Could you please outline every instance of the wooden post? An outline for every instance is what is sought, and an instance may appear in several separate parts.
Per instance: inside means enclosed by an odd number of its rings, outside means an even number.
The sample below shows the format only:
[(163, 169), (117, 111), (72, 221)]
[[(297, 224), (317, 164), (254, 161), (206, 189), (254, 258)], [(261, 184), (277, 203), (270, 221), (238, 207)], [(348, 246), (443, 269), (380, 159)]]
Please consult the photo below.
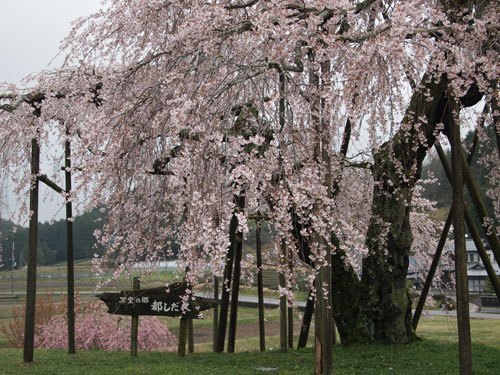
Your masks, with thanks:
[[(289, 348), (293, 348), (293, 326), (294, 322), (293, 315), (293, 307), (290, 305), (287, 312), (289, 314), (287, 315), (288, 321), (288, 346)], [(289, 260), (289, 264), (290, 270), (292, 273), (293, 267), (293, 258), (291, 252), (289, 252), (290, 259)]]
[(180, 324), (178, 342), (178, 355), (182, 357), (185, 357), (186, 353), (186, 341), (188, 326), (188, 319), (184, 318), (180, 318)]
[(307, 344), (310, 326), (312, 318), (314, 311), (314, 305), (315, 303), (314, 298), (312, 295), (312, 290), (310, 290), (308, 296), (308, 300), (307, 298), (306, 305), (304, 315), (302, 322), (297, 348), (305, 348)]
[(497, 147), (498, 155), (500, 158), (500, 127), (499, 129), (498, 125), (500, 122), (500, 107), (497, 99), (499, 94), (498, 89), (498, 81), (494, 80), (491, 86), (492, 86), (494, 94), (492, 95), (491, 110), (491, 111), (493, 115), (493, 127), (495, 130), (495, 135)]
[[(72, 203), (69, 198), (72, 190), (71, 171), (71, 151), (69, 139), (67, 139), (65, 143), (65, 187), (67, 195), (66, 212), (66, 230), (67, 252), (67, 302), (68, 346), (68, 354), (75, 354), (75, 322), (74, 299), (74, 251), (73, 242)], [(69, 136), (69, 130), (67, 127), (66, 131), (66, 135)]]
[(322, 293), (323, 300), (321, 306), (322, 311), (321, 316), (322, 321), (321, 325), (322, 355), (322, 375), (330, 375), (332, 372), (332, 347), (333, 343), (332, 328), (332, 313), (331, 308), (332, 304), (331, 293), (331, 255), (330, 250), (328, 250), (327, 259), (327, 265), (321, 267), (320, 273), (321, 275), (321, 285), (327, 285), (327, 296)]
[(500, 302), (500, 280), (496, 274), (492, 264), (484, 246), (481, 239), (478, 229), (474, 223), (467, 209), (468, 208), (464, 208), (465, 218), (472, 238), (475, 244), (481, 259), (489, 277), (496, 295)]
[[(281, 352), (287, 352), (287, 296), (280, 296), (280, 348)], [(285, 73), (281, 70), (279, 70), (279, 116), (280, 132), (285, 127), (285, 106), (286, 84), (286, 80)], [(287, 251), (285, 241), (286, 240), (282, 239), (281, 248), (281, 255), (282, 259), (280, 263), (283, 268), (285, 266), (286, 252)], [(284, 272), (282, 270), (279, 274), (279, 284), (282, 289), (286, 288), (286, 284)]]
[(265, 339), (265, 324), (264, 307), (263, 286), (262, 263), (261, 235), (260, 226), (260, 221), (256, 220), (255, 224), (256, 228), (256, 256), (258, 272), (257, 275), (258, 299), (259, 328), (259, 333), (260, 351), (263, 352), (266, 350)]
[(234, 213), (230, 221), (229, 234), (230, 243), (227, 255), (226, 256), (226, 262), (224, 270), (224, 277), (222, 285), (222, 293), (220, 305), (219, 319), (217, 337), (217, 341), (216, 352), (223, 352), (226, 332), (227, 318), (229, 306), (229, 299), (230, 293), (232, 272), (234, 257), (234, 253), (235, 239), (238, 222), (236, 215)]
[[(138, 337), (138, 330), (139, 316), (137, 315), (132, 315), (131, 334), (131, 347), (130, 352), (132, 357), (137, 357)], [(133, 290), (135, 291), (140, 289), (140, 280), (138, 277), (134, 277), (133, 280)]]
[(448, 118), (451, 145), (452, 165), (452, 178), (453, 200), (455, 256), (457, 311), (457, 315), (459, 339), (459, 353), (460, 375), (466, 375), (472, 374), (471, 345), (469, 313), (468, 282), (467, 277), (465, 239), (464, 208), (463, 193), (463, 177), (462, 154), (459, 124), (455, 118), (459, 111), (458, 104), (454, 98), (450, 98), (448, 104), (449, 107), (446, 114)]
[(447, 239), (448, 233), (452, 223), (453, 219), (453, 206), (449, 212), (447, 219), (443, 228), (437, 248), (423, 287), (412, 321), (413, 329), (416, 330), (418, 325), (419, 320), (429, 291), (431, 287), (434, 276), (437, 269), (442, 252)]
[(322, 280), (320, 271), (315, 280), (316, 295), (315, 306), (315, 334), (314, 338), (315, 366), (315, 375), (319, 375), (323, 373), (323, 364), (322, 333), (323, 332), (322, 325), (323, 321), (322, 317), (323, 309), (321, 308), (321, 304), (324, 303), (323, 298), (321, 283)]
[[(468, 207), (464, 207), (465, 222), (466, 222), (470, 232), (479, 254), (482, 260), (488, 275), (492, 283), (495, 293), (500, 300), (500, 281), (496, 274), (488, 255), (487, 254), (481, 239), (478, 229), (474, 223), (467, 208)], [(447, 160), (444, 152), (442, 148), (439, 144), (436, 144), (436, 149), (446, 175), (451, 184), (452, 182), (452, 174), (451, 169)], [(467, 159), (467, 164), (471, 164), (470, 163), (472, 159), (472, 154), (470, 154)]]
[[(326, 264), (320, 268), (321, 287), (326, 286), (326, 296), (323, 292), (323, 300), (321, 306), (322, 311), (321, 316), (322, 321), (321, 325), (322, 353), (322, 374), (327, 375), (332, 374), (333, 368), (333, 357), (332, 353), (334, 340), (335, 336), (333, 320), (332, 307), (333, 302), (332, 297), (332, 276), (331, 272), (332, 258), (332, 248), (322, 236), (319, 241), (326, 251)], [(321, 157), (322, 161), (326, 166), (326, 172), (323, 183), (328, 192), (328, 197), (332, 197), (332, 187), (331, 160), (329, 152), (330, 137), (329, 132), (329, 118), (324, 114), (328, 112), (326, 108), (326, 102), (324, 98), (321, 98), (321, 136)], [(330, 68), (330, 60), (323, 60), (321, 63), (321, 85), (325, 86), (328, 85)]]
[[(460, 153), (463, 177), (465, 183), (468, 189), (472, 201), (480, 219), (481, 223), (492, 222), (485, 205), (479, 193), (479, 190), (471, 173), (465, 158), (460, 147)], [(497, 262), (500, 263), (500, 241), (497, 235), (494, 225), (489, 225), (488, 228), (483, 227), (483, 231), (490, 245), (492, 251)]]
[(214, 277), (214, 301), (216, 302), (216, 306), (214, 307), (213, 314), (213, 351), (217, 353), (217, 342), (218, 324), (218, 320), (219, 298), (219, 281), (217, 277)]
[[(286, 295), (282, 295), (284, 296), (280, 296), (280, 305), (279, 303), (280, 309), (280, 351), (284, 353), (287, 352), (287, 309), (288, 311), (287, 304), (287, 299)], [(286, 287), (286, 282), (285, 278), (284, 271), (279, 271), (279, 282), (280, 288), (285, 289)], [(283, 238), (281, 245), (281, 256), (285, 259), (287, 249), (286, 244)]]
[(188, 352), (190, 353), (194, 353), (194, 334), (193, 323), (193, 319), (189, 318), (188, 320), (187, 336), (188, 342)]
[(37, 140), (33, 139), (31, 142), (31, 174), (32, 178), (30, 190), (30, 208), (31, 216), (29, 222), (29, 240), (27, 270), (27, 282), (26, 303), (25, 320), (24, 343), (23, 359), (25, 363), (33, 362), (34, 352), (35, 309), (36, 301), (36, 283), (37, 263), (38, 207), (38, 195), (39, 185), (38, 176), (40, 172), (40, 149)]
[[(242, 248), (243, 244), (243, 233), (237, 232), (235, 238), (235, 251), (234, 264), (233, 281), (231, 297), (231, 303), (230, 322), (228, 336), (228, 343), (227, 352), (234, 352), (235, 348), (236, 333), (239, 292), (241, 273)], [(238, 211), (243, 211), (245, 204), (245, 196), (240, 193), (238, 200)]]

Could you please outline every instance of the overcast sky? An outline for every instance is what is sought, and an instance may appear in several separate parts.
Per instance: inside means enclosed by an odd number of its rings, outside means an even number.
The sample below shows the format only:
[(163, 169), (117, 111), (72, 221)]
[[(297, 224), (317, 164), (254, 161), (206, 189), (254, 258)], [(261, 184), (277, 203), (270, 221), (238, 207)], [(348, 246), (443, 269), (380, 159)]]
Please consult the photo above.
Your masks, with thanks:
[(89, 15), (96, 12), (101, 6), (101, 0), (0, 0), (0, 82), (14, 83), (19, 84), (20, 80), (27, 75), (47, 68), (52, 59), (57, 55), (60, 42), (70, 31), (72, 21), (80, 17)]
[[(57, 54), (61, 40), (71, 31), (71, 22), (80, 17), (89, 15), (98, 11), (101, 6), (101, 0), (0, 0), (0, 82), (13, 83), (19, 86), (22, 79), (28, 75), (45, 69), (57, 67), (61, 62), (62, 58), (56, 59), (49, 67), (49, 64)], [(63, 217), (65, 210), (60, 210), (56, 202), (41, 203), (39, 218), (41, 222)], [(3, 196), (7, 195), (10, 202), (10, 210), (2, 209), (2, 218), (8, 219), (16, 208), (12, 203), (13, 197), (9, 189), (2, 189)], [(47, 190), (46, 186), (41, 186), (41, 198), (47, 198)], [(54, 197), (55, 200), (60, 201), (60, 197)]]

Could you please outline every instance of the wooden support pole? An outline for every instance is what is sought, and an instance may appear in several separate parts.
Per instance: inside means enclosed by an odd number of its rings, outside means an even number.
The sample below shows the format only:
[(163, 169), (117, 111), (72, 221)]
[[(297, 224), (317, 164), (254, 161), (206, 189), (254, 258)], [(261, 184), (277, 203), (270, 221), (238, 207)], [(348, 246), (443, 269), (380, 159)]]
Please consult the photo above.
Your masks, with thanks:
[[(284, 353), (287, 352), (287, 343), (288, 345), (287, 336), (287, 298), (285, 294), (280, 297), (280, 302), (279, 306), (280, 310), (280, 351)], [(279, 271), (279, 284), (281, 289), (284, 290), (286, 286), (285, 276), (283, 271)], [(285, 258), (287, 249), (286, 244), (284, 240), (282, 240), (281, 247), (281, 257)]]
[[(333, 366), (332, 350), (333, 348), (332, 325), (332, 314), (331, 307), (332, 303), (331, 298), (331, 251), (327, 249), (327, 265), (320, 267), (319, 279), (321, 288), (327, 285), (327, 295), (322, 291), (318, 295), (318, 301), (321, 297), (321, 303), (318, 305), (321, 310), (321, 333), (319, 337), (321, 341), (321, 350), (322, 370), (321, 374), (326, 375), (331, 375)], [(327, 248), (330, 247), (323, 241), (322, 241)]]
[[(321, 284), (327, 290), (323, 294), (323, 303), (321, 304), (322, 312), (321, 316), (322, 322), (321, 326), (322, 332), (321, 336), (322, 340), (322, 375), (331, 375), (333, 370), (333, 354), (332, 354), (334, 338), (334, 329), (332, 309), (333, 300), (332, 299), (332, 276), (331, 272), (332, 260), (332, 249), (325, 239), (321, 236), (321, 243), (327, 252), (325, 258), (326, 264), (320, 268)], [(329, 117), (325, 113), (329, 112), (326, 108), (326, 100), (321, 98), (321, 150), (321, 157), (322, 161), (326, 167), (326, 172), (323, 183), (328, 192), (328, 197), (332, 197), (332, 182), (330, 150), (330, 146)], [(329, 59), (321, 61), (321, 85), (327, 86), (329, 81), (330, 63)]]
[[(494, 289), (497, 296), (500, 301), (500, 281), (495, 271), (487, 254), (481, 239), (478, 229), (474, 223), (470, 214), (466, 206), (464, 210), (465, 219), (473, 240), (481, 258)], [(441, 161), (446, 175), (451, 184), (452, 181), (452, 175), (451, 168), (447, 160), (444, 152), (442, 148), (439, 144), (436, 144), (436, 148), (439, 157)], [(469, 155), (467, 159), (467, 163), (469, 164), (473, 155)]]
[[(281, 352), (287, 352), (287, 299), (284, 295), (280, 297), (280, 348)], [(280, 132), (285, 127), (285, 106), (286, 84), (286, 78), (284, 72), (280, 70), (279, 73), (279, 116)], [(282, 258), (280, 262), (283, 267), (286, 257), (286, 245), (283, 238), (281, 245), (281, 256)], [(282, 289), (286, 288), (285, 276), (282, 270), (279, 274), (279, 284)]]
[(288, 331), (287, 335), (288, 341), (288, 348), (292, 349), (293, 347), (293, 341), (294, 337), (293, 330), (294, 321), (293, 316), (293, 307), (289, 305), (287, 313), (287, 323)]
[(316, 295), (315, 308), (315, 335), (314, 341), (315, 363), (315, 375), (319, 375), (323, 373), (323, 355), (322, 342), (323, 344), (322, 335), (323, 330), (322, 327), (323, 320), (322, 317), (323, 310), (321, 304), (324, 303), (322, 290), (321, 283), (322, 282), (321, 271), (317, 276), (315, 280)]
[(454, 223), (455, 261), (456, 283), (457, 314), (459, 341), (459, 366), (461, 375), (468, 375), (472, 374), (472, 363), (469, 309), (468, 286), (466, 260), (464, 211), (463, 180), (463, 173), (462, 152), (460, 134), (460, 126), (455, 117), (459, 112), (458, 104), (454, 98), (450, 98), (447, 111), (445, 115), (448, 119), (450, 135), (452, 166), (453, 211)]
[[(450, 227), (453, 221), (453, 206), (449, 212), (442, 231), (435, 254), (428, 273), (413, 317), (412, 324), (415, 331), (417, 329), (419, 320), (433, 280), (444, 246), (446, 242)], [(435, 148), (439, 157), (446, 175), (450, 183), (452, 183), (451, 169), (446, 158), (446, 156), (440, 144), (435, 142)], [(473, 139), (472, 144), (467, 157), (467, 164), (470, 165), (472, 161), (479, 139), (477, 132), (476, 132)], [(471, 219), (466, 206), (464, 210), (466, 222), (471, 232), (475, 226)]]
[[(489, 243), (497, 263), (500, 263), (500, 241), (496, 233), (493, 222), (488, 213), (485, 205), (480, 195), (474, 179), (470, 171), (470, 169), (462, 152), (459, 153), (462, 161), (463, 178), (468, 189), (471, 199), (478, 214), (480, 220), (483, 225), (483, 231)], [(488, 222), (492, 224), (485, 227), (484, 225)]]
[(184, 318), (180, 318), (180, 324), (178, 342), (178, 355), (182, 357), (185, 357), (186, 353), (186, 342), (188, 327), (188, 319)]
[[(68, 346), (68, 354), (75, 354), (75, 320), (74, 297), (74, 255), (73, 232), (73, 222), (72, 203), (69, 198), (72, 190), (71, 171), (71, 149), (69, 140), (66, 140), (65, 145), (65, 186), (67, 194), (66, 213), (66, 231), (67, 253), (67, 302)], [(69, 131), (67, 128), (66, 135), (69, 136)]]
[(301, 327), (297, 349), (305, 348), (307, 344), (310, 326), (312, 318), (314, 311), (314, 306), (315, 302), (312, 293), (311, 289), (309, 292)]
[(193, 319), (189, 318), (191, 319), (188, 319), (187, 338), (188, 338), (188, 352), (192, 354), (193, 352), (194, 354), (194, 334), (193, 323)]
[(418, 323), (430, 289), (432, 284), (433, 279), (438, 266), (442, 251), (446, 242), (450, 227), (453, 221), (453, 207), (449, 212), (438, 243), (437, 249), (435, 253), (420, 296), (412, 321), (413, 329), (416, 330), (418, 326)]
[(478, 229), (474, 223), (466, 207), (464, 211), (467, 225), (468, 225), (471, 236), (474, 242), (487, 273), (491, 282), (496, 295), (500, 302), (500, 281), (494, 270), (493, 266), (487, 253), (479, 233)]
[(238, 222), (236, 215), (234, 213), (230, 221), (229, 236), (230, 243), (227, 255), (226, 256), (226, 261), (224, 271), (224, 277), (222, 286), (222, 292), (220, 306), (217, 340), (216, 352), (220, 353), (224, 351), (224, 347), (228, 314), (232, 272), (234, 259), (235, 243), (235, 239)]
[(39, 177), (39, 180), (44, 183), (55, 191), (60, 194), (61, 193), (66, 192), (54, 182), (50, 179), (44, 174)]
[(259, 335), (260, 351), (262, 352), (266, 351), (265, 338), (265, 325), (264, 306), (263, 285), (262, 262), (262, 254), (260, 222), (258, 219), (255, 223), (256, 237), (256, 257), (258, 273), (257, 274), (258, 301), (259, 327)]
[[(287, 314), (288, 326), (288, 332), (287, 336), (288, 340), (288, 346), (291, 350), (293, 347), (293, 337), (294, 339), (293, 328), (294, 323), (293, 314), (293, 306), (289, 305), (288, 308)], [(289, 264), (290, 270), (292, 273), (293, 268), (292, 255), (293, 254), (289, 253), (290, 258), (289, 260)]]
[(23, 359), (25, 363), (33, 362), (34, 353), (34, 341), (35, 319), (36, 293), (37, 254), (38, 230), (38, 196), (39, 184), (38, 177), (40, 170), (40, 149), (37, 140), (33, 139), (31, 142), (31, 174), (32, 178), (30, 190), (30, 210), (31, 214), (29, 222), (29, 230), (27, 272), (27, 281), (26, 304), (25, 319), (24, 342)]
[(219, 304), (219, 281), (217, 277), (214, 277), (214, 291), (213, 298), (216, 303), (216, 304), (213, 310), (213, 351), (217, 353), (217, 336), (218, 332)]
[[(139, 316), (137, 315), (132, 315), (131, 317), (132, 321), (131, 326), (131, 344), (130, 353), (132, 357), (137, 357), (138, 339), (138, 332)], [(134, 277), (133, 280), (133, 290), (135, 291), (140, 289), (140, 280), (138, 277)]]
[[(242, 232), (237, 232), (235, 238), (235, 244), (234, 248), (235, 250), (233, 278), (232, 284), (230, 320), (228, 336), (228, 341), (227, 352), (234, 352), (235, 347), (237, 320), (237, 316), (240, 284), (241, 272), (242, 248), (243, 246), (243, 236)], [(245, 197), (242, 193), (238, 199), (238, 209), (241, 213), (245, 206)]]
[(500, 158), (500, 130), (499, 126), (500, 122), (500, 106), (498, 102), (498, 81), (494, 80), (492, 84), (493, 92), (491, 104), (491, 111), (493, 115), (493, 127), (495, 131), (495, 135), (497, 147), (498, 155)]

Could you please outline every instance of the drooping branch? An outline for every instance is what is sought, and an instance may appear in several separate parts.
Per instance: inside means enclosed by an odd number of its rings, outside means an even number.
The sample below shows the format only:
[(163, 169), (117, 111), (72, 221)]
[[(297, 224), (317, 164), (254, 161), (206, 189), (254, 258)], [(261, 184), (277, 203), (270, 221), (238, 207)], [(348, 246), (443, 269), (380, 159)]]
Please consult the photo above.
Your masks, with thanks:
[(232, 10), (235, 9), (242, 9), (250, 7), (258, 3), (260, 1), (258, 0), (250, 0), (249, 2), (243, 3), (240, 2), (235, 4), (231, 4), (224, 7), (226, 9)]

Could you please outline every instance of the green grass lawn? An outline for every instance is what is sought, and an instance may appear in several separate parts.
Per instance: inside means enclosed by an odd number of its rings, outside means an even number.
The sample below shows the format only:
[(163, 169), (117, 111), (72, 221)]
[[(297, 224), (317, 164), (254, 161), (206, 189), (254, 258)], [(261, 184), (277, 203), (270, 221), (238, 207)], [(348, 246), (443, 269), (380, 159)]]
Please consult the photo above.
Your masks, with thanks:
[[(64, 350), (35, 350), (35, 362), (26, 366), (22, 361), (22, 349), (0, 349), (0, 374), (27, 374), (31, 375), (44, 374), (156, 374), (313, 374), (314, 354), (311, 348), (279, 353), (279, 336), (266, 337), (267, 350), (264, 354), (257, 351), (259, 346), (258, 337), (253, 337), (236, 340), (236, 353), (212, 354), (212, 342), (199, 343), (195, 344), (195, 353), (180, 359), (175, 353), (139, 352), (138, 358), (131, 358), (127, 352), (118, 352), (80, 351), (75, 355), (68, 355)], [(334, 374), (400, 374), (404, 375), (451, 374), (458, 374), (458, 352), (456, 319), (445, 317), (422, 317), (417, 333), (422, 339), (407, 345), (355, 345), (350, 347), (334, 346)], [(500, 374), (500, 320), (472, 319), (471, 324), (473, 347), (473, 366), (474, 374)], [(241, 308), (239, 323), (256, 321), (255, 309)], [(195, 321), (195, 330), (211, 324), (211, 318), (207, 316), (205, 320)], [(270, 311), (269, 320), (278, 320), (277, 311)], [(178, 322), (164, 320), (168, 326), (176, 326)]]
[[(0, 375), (9, 374), (147, 374), (313, 374), (314, 354), (311, 347), (304, 350), (293, 350), (288, 353), (279, 353), (279, 336), (266, 336), (267, 353), (258, 353), (259, 343), (257, 327), (257, 309), (239, 307), (238, 312), (238, 324), (240, 335), (236, 343), (236, 354), (213, 354), (210, 338), (195, 344), (196, 353), (180, 359), (176, 353), (139, 352), (139, 358), (131, 358), (127, 352), (107, 352), (89, 351), (70, 356), (60, 350), (35, 350), (35, 363), (26, 366), (22, 361), (22, 349), (8, 349), (7, 338), (0, 334)], [(337, 345), (334, 349), (334, 374), (416, 374), (420, 375), (435, 374), (458, 374), (457, 322), (453, 317), (424, 317), (420, 319), (417, 335), (423, 339), (409, 345), (394, 346), (384, 345), (358, 345), (346, 348)], [(471, 323), (474, 374), (500, 374), (500, 320), (472, 319)], [(10, 317), (11, 308), (22, 303), (22, 299), (15, 300), (3, 299), (0, 304), (0, 321), (6, 322)], [(212, 311), (206, 311), (204, 320), (194, 320), (195, 340), (197, 330), (211, 331)], [(59, 267), (43, 269), (40, 274), (51, 274), (54, 281), (63, 289), (65, 280)], [(279, 320), (279, 310), (266, 310), (266, 325)], [(157, 285), (174, 274), (168, 273), (153, 275), (149, 282)], [(179, 324), (178, 319), (161, 317), (175, 335)], [(114, 285), (125, 290), (131, 282), (128, 278), (123, 277)], [(90, 269), (90, 265), (82, 265), (80, 272), (86, 274)], [(90, 285), (96, 280), (86, 275), (83, 280)], [(3, 288), (10, 288), (9, 280), (4, 280)], [(243, 289), (242, 294), (252, 294), (252, 289)], [(60, 303), (62, 296), (54, 296), (54, 301)], [(92, 293), (81, 297), (87, 299), (94, 298)], [(270, 291), (266, 291), (266, 297), (275, 297)], [(247, 329), (247, 335), (243, 335), (241, 329)], [(313, 342), (310, 336), (309, 345)]]
[[(302, 350), (292, 350), (287, 353), (268, 351), (264, 353), (254, 352), (242, 352), (227, 354), (197, 353), (181, 358), (174, 353), (140, 352), (137, 358), (131, 358), (127, 352), (100, 352), (96, 351), (80, 352), (71, 356), (60, 350), (36, 350), (34, 364), (22, 364), (22, 350), (4, 349), (0, 350), (0, 374), (28, 374), (32, 375), (45, 374), (84, 374), (88, 375), (101, 374), (276, 374), (314, 374), (314, 354), (311, 348)], [(396, 346), (382, 345), (358, 345), (346, 348), (339, 346), (334, 347), (334, 374), (389, 374), (416, 375), (439, 374), (458, 374), (458, 349), (457, 344), (424, 339), (413, 344)], [(481, 344), (473, 344), (473, 358), (474, 374), (500, 374), (500, 349)]]
[[(454, 343), (458, 342), (458, 333), (456, 317), (450, 317), (437, 316), (433, 317), (423, 317), (420, 321), (417, 333), (418, 336), (426, 339), (435, 340), (439, 342), (450, 343)], [(471, 334), (472, 342), (484, 344), (500, 350), (500, 320), (486, 319), (471, 319)]]

